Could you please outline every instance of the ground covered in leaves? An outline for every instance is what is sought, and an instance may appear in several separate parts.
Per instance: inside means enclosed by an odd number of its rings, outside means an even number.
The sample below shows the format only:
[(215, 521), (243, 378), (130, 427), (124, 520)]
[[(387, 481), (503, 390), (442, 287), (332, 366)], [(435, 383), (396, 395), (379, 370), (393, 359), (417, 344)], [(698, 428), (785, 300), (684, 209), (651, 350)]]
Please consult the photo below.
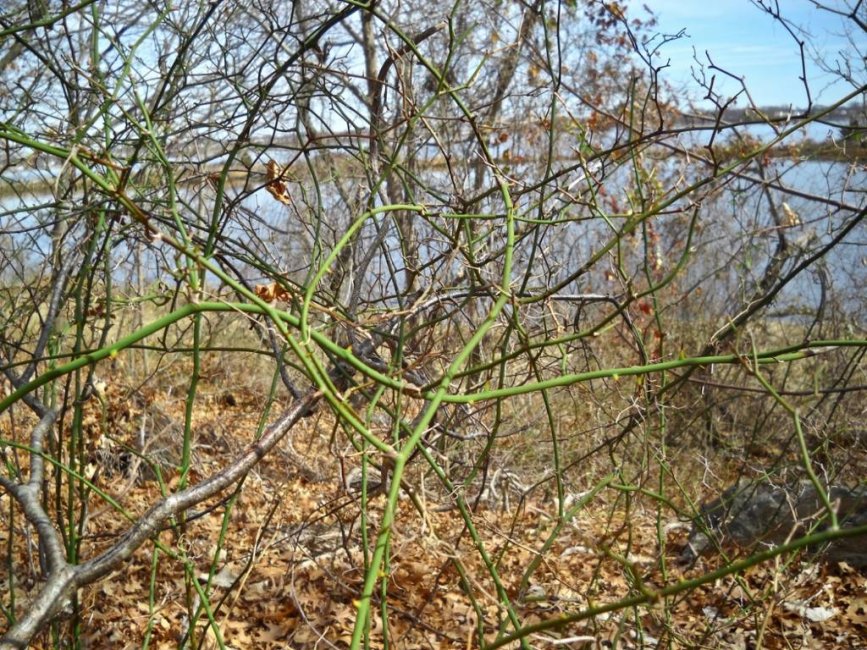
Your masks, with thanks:
[[(53, 647), (54, 639), (68, 638), (74, 620), (86, 647), (99, 648), (214, 648), (343, 648), (350, 641), (366, 566), (385, 497), (371, 495), (364, 509), (353, 473), (359, 460), (325, 411), (306, 419), (235, 491), (201, 507), (159, 534), (159, 545), (142, 546), (125, 568), (78, 594), (77, 610), (40, 638), (35, 647)], [(477, 497), (471, 520), (522, 626), (539, 625), (527, 638), (530, 647), (867, 648), (867, 576), (844, 565), (818, 565), (787, 557), (701, 583), (667, 597), (651, 597), (662, 588), (700, 577), (725, 563), (711, 556), (686, 569), (677, 562), (689, 525), (673, 516), (661, 516), (657, 502), (622, 498), (622, 492), (602, 491), (581, 508), (586, 491), (565, 495), (571, 518), (558, 522), (556, 497), (540, 489), (522, 493), (521, 480), (503, 481), (502, 476), (520, 476), (521, 467), (498, 468), (500, 481)], [(370, 633), (372, 647), (411, 648), (477, 648), (513, 631), (490, 573), (454, 503), (417, 458), (407, 477), (409, 492), (401, 505)], [(94, 483), (134, 515), (147, 509), (163, 493), (177, 488), (181, 479), (170, 467), (177, 461), (184, 393), (151, 393), (126, 386), (108, 386), (103, 400), (94, 400), (87, 412)], [(216, 383), (202, 394), (207, 407), (195, 415), (192, 483), (217, 471), (253, 438), (262, 417), (262, 399), (249, 391), (222, 388)], [(8, 496), (2, 496), (0, 521), (8, 569), (3, 577), (2, 596), (5, 611), (20, 607), (39, 590), (39, 570), (31, 539), (10, 533), (24, 526), (19, 513), (11, 523)], [(103, 500), (90, 493), (80, 555), (90, 557), (114, 543), (129, 523)], [(3, 421), (3, 437), (24, 438), (26, 423)], [(607, 611), (604, 606), (629, 598), (644, 602)], [(161, 464), (150, 466), (132, 449)]]

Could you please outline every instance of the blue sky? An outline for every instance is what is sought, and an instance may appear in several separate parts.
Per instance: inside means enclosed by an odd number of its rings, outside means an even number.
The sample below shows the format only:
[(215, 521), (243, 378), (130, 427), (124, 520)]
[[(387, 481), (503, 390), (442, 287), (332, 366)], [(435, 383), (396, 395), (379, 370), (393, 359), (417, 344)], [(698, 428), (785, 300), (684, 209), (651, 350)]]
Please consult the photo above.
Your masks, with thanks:
[[(659, 53), (660, 62), (670, 58), (671, 66), (663, 72), (663, 78), (695, 96), (702, 94), (691, 77), (690, 68), (697, 65), (693, 58), (693, 47), (701, 62), (707, 63), (706, 50), (717, 65), (735, 74), (743, 76), (753, 99), (758, 105), (783, 104), (800, 108), (806, 106), (806, 93), (800, 80), (801, 64), (798, 45), (782, 26), (748, 0), (643, 0), (658, 18), (657, 32), (673, 34), (684, 28), (688, 36), (664, 46)], [(830, 103), (849, 91), (849, 86), (838, 83), (832, 86), (834, 78), (821, 70), (812, 60), (818, 53), (833, 61), (841, 51), (851, 51), (852, 46), (844, 34), (844, 19), (829, 12), (818, 10), (810, 0), (779, 0), (780, 11), (796, 25), (808, 31), (814, 49), (806, 51), (807, 75), (814, 103)], [(726, 97), (737, 91), (737, 83), (717, 73), (717, 82)], [(826, 5), (845, 8), (845, 0), (823, 0)], [(633, 12), (639, 9), (642, 0), (634, 0)], [(867, 39), (861, 33), (855, 40), (867, 44)], [(736, 105), (745, 106), (747, 101), (741, 98)]]

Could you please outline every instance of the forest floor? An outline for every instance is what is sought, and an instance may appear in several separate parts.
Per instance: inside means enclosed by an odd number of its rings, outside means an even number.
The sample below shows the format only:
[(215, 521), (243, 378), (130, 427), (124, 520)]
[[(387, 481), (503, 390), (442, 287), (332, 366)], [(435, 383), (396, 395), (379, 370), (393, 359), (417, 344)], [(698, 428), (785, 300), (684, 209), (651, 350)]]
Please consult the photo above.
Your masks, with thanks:
[[(141, 547), (122, 570), (79, 592), (77, 619), (84, 648), (176, 648), (194, 639), (188, 647), (227, 648), (344, 648), (351, 637), (366, 564), (385, 498), (373, 495), (365, 510), (347, 478), (347, 467), (358, 461), (335, 441), (333, 423), (324, 412), (308, 418), (247, 477), (240, 489), (187, 515), (188, 522), (158, 534), (166, 553), (151, 544)], [(867, 648), (867, 575), (844, 565), (816, 564), (787, 556), (708, 581), (666, 597), (643, 597), (724, 566), (720, 557), (703, 558), (687, 569), (677, 562), (689, 525), (643, 501), (609, 497), (605, 491), (558, 528), (556, 497), (537, 490), (525, 497), (503, 480), (499, 491), (481, 498), (471, 519), (522, 625), (540, 624), (526, 639), (533, 648)], [(514, 631), (490, 575), (460, 515), (418, 459), (406, 477), (416, 499), (402, 498), (389, 549), (389, 565), (375, 599), (370, 646), (398, 648), (473, 648)], [(133, 514), (145, 511), (164, 491), (176, 488), (179, 477), (166, 472), (164, 487), (148, 469), (122, 453), (124, 439), (132, 443), (144, 418), (155, 439), (148, 452), (170, 460), (183, 417), (184, 395), (139, 391), (134, 400), (126, 387), (109, 387), (104, 403), (89, 409), (85, 425), (95, 438), (95, 482)], [(262, 416), (262, 400), (242, 389), (229, 392), (215, 385), (201, 393), (208, 407), (195, 414), (192, 483), (216, 471), (251, 440)], [(113, 544), (129, 523), (92, 494), (80, 552), (84, 559)], [(14, 576), (3, 575), (3, 607), (19, 607), (37, 592), (39, 571), (32, 547), (7, 550)], [(1, 499), (3, 548), (9, 540), (8, 496)], [(603, 606), (628, 598), (650, 601), (601, 613)], [(193, 582), (208, 596), (211, 625)], [(71, 634), (68, 621), (55, 627), (56, 640)], [(33, 647), (58, 647), (48, 632)], [(2, 436), (22, 437), (2, 422)], [(566, 495), (570, 504), (579, 503), (584, 494)], [(198, 613), (197, 625), (190, 626), (191, 613)], [(594, 608), (596, 615), (577, 616)]]

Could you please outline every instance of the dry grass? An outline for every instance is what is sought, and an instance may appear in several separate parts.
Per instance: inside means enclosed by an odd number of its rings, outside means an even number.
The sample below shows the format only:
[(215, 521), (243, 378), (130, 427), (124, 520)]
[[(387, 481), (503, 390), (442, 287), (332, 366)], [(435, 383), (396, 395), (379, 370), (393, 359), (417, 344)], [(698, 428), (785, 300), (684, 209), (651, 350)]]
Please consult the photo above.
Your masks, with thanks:
[[(535, 392), (493, 403), (442, 407), (439, 420), (450, 435), (434, 430), (427, 439), (432, 454), (476, 508), (472, 519), (524, 624), (548, 620), (664, 586), (720, 565), (722, 558), (710, 558), (687, 572), (676, 564), (696, 502), (718, 494), (740, 475), (788, 478), (797, 475), (800, 460), (790, 418), (764, 394), (689, 383), (671, 397), (663, 410), (646, 398), (657, 377), (596, 380), (547, 392), (554, 432), (541, 395)], [(382, 496), (363, 503), (355, 490), (361, 458), (330, 411), (323, 406), (249, 475), (227, 514), (227, 502), (203, 504), (183, 531), (169, 527), (159, 535), (172, 557), (143, 546), (118, 576), (84, 589), (79, 599), (84, 638), (93, 646), (138, 647), (149, 632), (154, 647), (176, 647), (197, 604), (190, 580), (216, 574), (209, 593), (225, 643), (233, 647), (314, 647), (323, 639), (340, 646), (350, 633), (363, 574), (362, 511), (373, 535), (382, 510)], [(857, 615), (864, 576), (841, 569), (796, 564), (754, 567), (740, 581), (729, 577), (649, 606), (572, 623), (549, 634), (586, 638), (590, 648), (607, 640), (626, 648), (656, 643), (664, 647), (743, 647), (761, 638), (769, 648), (800, 640), (857, 639), (867, 629)], [(190, 328), (179, 326), (94, 368), (106, 385), (104, 395), (84, 403), (80, 426), (95, 484), (133, 514), (143, 512), (160, 494), (157, 472), (168, 490), (176, 489), (184, 434), (184, 414), (193, 366)], [(472, 647), (478, 629), (490, 640), (503, 613), (487, 570), (474, 550), (452, 497), (418, 456), (405, 474), (406, 490), (393, 536), (388, 581), (388, 624), (393, 647)], [(280, 386), (270, 403), (275, 364), (265, 355), (237, 350), (260, 346), (250, 319), (233, 313), (203, 317), (205, 341), (192, 417), (192, 482), (218, 471), (255, 436), (267, 408), (274, 415), (289, 398)], [(865, 445), (843, 447), (843, 435), (859, 411), (855, 394), (836, 401), (833, 419), (823, 427), (804, 417), (810, 435), (825, 441), (816, 459), (827, 476), (853, 480), (867, 464)], [(8, 497), (2, 496), (2, 527), (15, 533), (6, 555), (18, 606), (35, 593), (39, 583), (32, 536), (8, 518)], [(80, 556), (89, 557), (112, 544), (129, 523), (90, 490)], [(570, 347), (567, 371), (580, 372), (599, 364), (630, 365), (638, 362), (617, 331), (592, 339), (589, 357)], [(521, 355), (509, 365), (510, 382), (528, 381), (562, 372), (561, 356), (546, 352), (531, 361)], [(385, 439), (393, 436), (393, 424), (359, 392), (350, 401), (359, 418)], [(770, 378), (800, 389), (827, 359), (773, 369)], [(25, 443), (33, 421), (17, 407), (0, 419), (0, 437)], [(560, 488), (568, 510), (604, 479), (611, 484), (557, 527)], [(380, 401), (411, 419), (422, 404), (385, 392)], [(713, 376), (714, 381), (735, 387), (749, 386), (749, 376), (732, 366)], [(445, 345), (414, 361), (433, 373), (452, 350)], [(833, 609), (837, 618), (811, 620), (804, 605)], [(815, 394), (791, 397), (805, 413), (817, 402)], [(771, 342), (791, 340), (792, 330), (768, 328)], [(66, 495), (65, 476), (53, 474), (51, 492)], [(70, 409), (61, 424), (61, 439), (69, 439), (74, 414)], [(6, 455), (27, 471), (27, 455), (7, 449)], [(209, 635), (202, 617), (196, 627), (207, 648)], [(372, 630), (373, 647), (380, 647), (381, 621)], [(372, 484), (379, 480), (379, 456), (373, 455)], [(556, 450), (560, 460), (559, 488), (553, 462)], [(541, 559), (538, 554), (552, 534), (553, 539)]]

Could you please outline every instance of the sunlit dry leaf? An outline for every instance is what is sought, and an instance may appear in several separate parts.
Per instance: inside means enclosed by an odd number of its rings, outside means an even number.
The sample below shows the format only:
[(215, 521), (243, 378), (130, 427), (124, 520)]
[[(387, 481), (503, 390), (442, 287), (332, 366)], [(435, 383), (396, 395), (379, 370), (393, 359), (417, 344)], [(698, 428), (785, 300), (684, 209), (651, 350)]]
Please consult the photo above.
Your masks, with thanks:
[(284, 181), (285, 175), (285, 169), (281, 169), (279, 165), (274, 161), (270, 160), (267, 165), (266, 172), (267, 183), (265, 187), (272, 197), (281, 203), (288, 205), (292, 203), (287, 187)]
[(291, 299), (291, 295), (286, 289), (275, 282), (267, 285), (257, 285), (254, 290), (257, 296), (264, 301), (269, 303), (277, 301), (287, 301)]
[(797, 226), (801, 224), (801, 220), (799, 216), (786, 202), (782, 202), (782, 209), (786, 218), (786, 225), (792, 227)]

